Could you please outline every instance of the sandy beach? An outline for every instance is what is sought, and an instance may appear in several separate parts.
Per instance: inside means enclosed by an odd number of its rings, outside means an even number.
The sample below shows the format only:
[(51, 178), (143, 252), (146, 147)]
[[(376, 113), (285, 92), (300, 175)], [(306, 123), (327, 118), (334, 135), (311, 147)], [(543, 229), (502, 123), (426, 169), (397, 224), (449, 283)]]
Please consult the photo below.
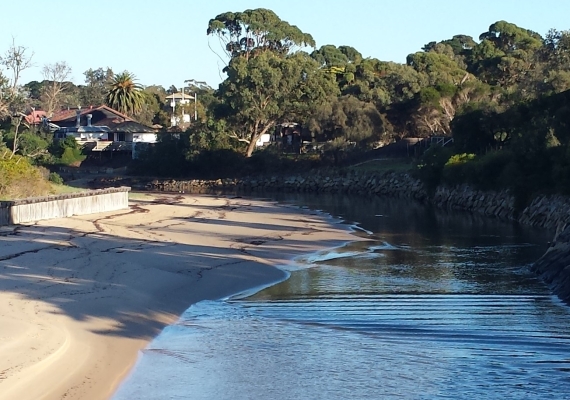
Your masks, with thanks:
[(334, 246), (354, 238), (348, 231), (324, 216), (297, 207), (241, 198), (206, 196), (133, 194), (129, 209), (114, 212), (43, 221), (30, 225), (0, 229), (0, 399), (109, 399), (136, 362), (140, 350), (168, 324), (173, 322), (193, 303), (207, 299), (219, 299), (249, 289), (281, 280), (286, 274), (274, 266), (288, 263), (294, 256)]

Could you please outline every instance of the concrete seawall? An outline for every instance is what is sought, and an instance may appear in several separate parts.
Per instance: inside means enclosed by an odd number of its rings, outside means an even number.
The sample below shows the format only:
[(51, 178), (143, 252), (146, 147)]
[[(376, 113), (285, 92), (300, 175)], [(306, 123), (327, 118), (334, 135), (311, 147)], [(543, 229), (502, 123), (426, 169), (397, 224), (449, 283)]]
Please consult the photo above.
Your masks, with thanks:
[(115, 188), (104, 189), (68, 194), (0, 202), (0, 226), (7, 225), (14, 225), (24, 223), (29, 223), (41, 220), (66, 217), (118, 210), (128, 208), (128, 199), (129, 187), (119, 187)]

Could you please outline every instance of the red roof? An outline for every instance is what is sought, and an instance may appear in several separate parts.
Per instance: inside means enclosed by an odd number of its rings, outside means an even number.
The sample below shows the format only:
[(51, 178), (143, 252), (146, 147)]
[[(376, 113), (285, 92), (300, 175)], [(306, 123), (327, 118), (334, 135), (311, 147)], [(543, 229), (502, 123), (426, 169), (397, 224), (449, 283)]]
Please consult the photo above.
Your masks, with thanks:
[(71, 119), (75, 119), (77, 114), (77, 110), (80, 109), (80, 114), (82, 117), (95, 111), (102, 111), (110, 117), (112, 118), (112, 116), (108, 114), (114, 114), (115, 117), (118, 117), (124, 121), (134, 121), (133, 119), (122, 113), (107, 106), (103, 105), (102, 106), (85, 108), (72, 108), (61, 110), (58, 113), (57, 111), (51, 119), (50, 117), (50, 121), (54, 123)]
[(32, 124), (36, 125), (42, 123), (42, 119), (47, 116), (46, 112), (42, 110), (33, 110), (31, 113), (25, 116), (25, 119), (28, 124)]

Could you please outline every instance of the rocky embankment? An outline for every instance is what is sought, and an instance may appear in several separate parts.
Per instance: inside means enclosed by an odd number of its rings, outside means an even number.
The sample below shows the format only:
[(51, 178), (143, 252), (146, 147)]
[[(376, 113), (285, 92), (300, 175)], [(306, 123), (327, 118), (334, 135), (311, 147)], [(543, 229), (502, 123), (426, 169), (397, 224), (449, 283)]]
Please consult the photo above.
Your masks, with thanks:
[(561, 226), (560, 230), (556, 235), (554, 240), (549, 248), (546, 252), (538, 261), (533, 264), (532, 268), (552, 289), (559, 297), (563, 301), (570, 304), (570, 225)]
[[(147, 184), (146, 189), (156, 191), (179, 192), (193, 192), (236, 191), (244, 193), (257, 193), (278, 191), (324, 193), (348, 193), (373, 196), (388, 196), (412, 199), (446, 209), (463, 210), (548, 229), (559, 232), (547, 253), (532, 267), (564, 301), (570, 302), (570, 197), (538, 195), (524, 210), (516, 210), (514, 197), (508, 191), (492, 192), (476, 190), (467, 186), (447, 187), (439, 187), (433, 195), (429, 196), (421, 182), (407, 174), (390, 172), (380, 174), (364, 173), (340, 173), (335, 171), (287, 176), (274, 176), (231, 179), (177, 181), (173, 180), (161, 181), (156, 180)], [(568, 226), (564, 231), (560, 228)]]
[(467, 186), (460, 186), (452, 188), (444, 187), (438, 188), (433, 196), (429, 196), (421, 182), (405, 173), (387, 172), (382, 174), (358, 173), (319, 172), (311, 174), (302, 174), (291, 176), (275, 176), (210, 180), (186, 180), (182, 181), (170, 180), (161, 181), (155, 180), (145, 185), (147, 190), (172, 192), (201, 193), (220, 191), (236, 191), (244, 193), (275, 192), (344, 193), (375, 196), (387, 196), (413, 199), (425, 203), (429, 203), (441, 208), (474, 212), (503, 219), (517, 221), (523, 224), (551, 229), (554, 233), (559, 226), (570, 222), (570, 199), (562, 196), (538, 196), (520, 213), (515, 208), (515, 199), (508, 191), (492, 192), (476, 190)]

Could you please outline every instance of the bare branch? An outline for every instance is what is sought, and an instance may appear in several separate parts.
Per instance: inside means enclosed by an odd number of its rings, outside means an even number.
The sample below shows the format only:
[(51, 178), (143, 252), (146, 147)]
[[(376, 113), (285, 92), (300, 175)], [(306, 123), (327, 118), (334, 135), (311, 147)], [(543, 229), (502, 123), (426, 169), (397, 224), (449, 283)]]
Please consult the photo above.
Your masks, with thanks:
[(251, 140), (243, 138), (238, 136), (237, 133), (233, 132), (232, 131), (229, 135), (230, 138), (238, 140), (240, 142), (246, 143), (249, 144)]
[(71, 73), (71, 69), (66, 62), (62, 61), (54, 64), (46, 64), (43, 68), (42, 73), (45, 80), (49, 82), (43, 87), (41, 96), (44, 103), (44, 109), (49, 117), (60, 107), (62, 96), (67, 88), (67, 81)]
[(12, 77), (10, 85), (13, 92), (16, 89), (21, 73), (25, 70), (33, 66), (32, 61), (34, 53), (29, 54), (27, 47), (16, 45), (14, 36), (13, 38), (11, 47), (6, 52), (4, 56), (0, 58), (0, 64), (5, 66), (9, 70), (11, 71)]

